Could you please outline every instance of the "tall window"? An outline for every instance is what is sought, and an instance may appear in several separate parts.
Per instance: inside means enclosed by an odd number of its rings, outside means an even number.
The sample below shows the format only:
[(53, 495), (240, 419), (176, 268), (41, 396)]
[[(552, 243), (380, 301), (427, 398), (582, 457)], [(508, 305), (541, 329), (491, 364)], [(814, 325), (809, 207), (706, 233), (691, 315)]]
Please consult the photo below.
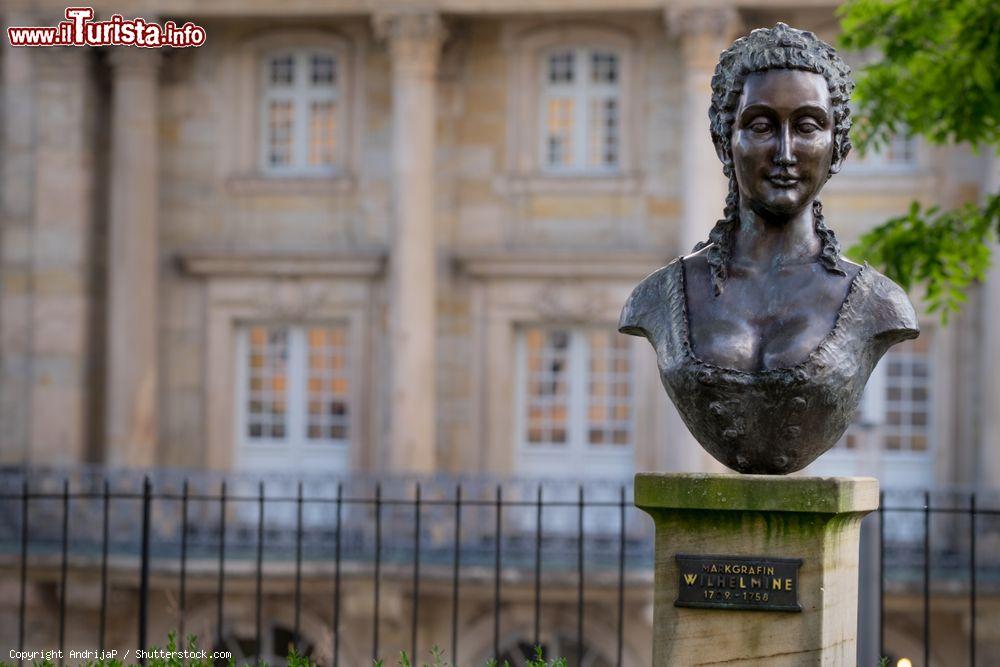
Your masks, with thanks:
[[(249, 462), (269, 463), (276, 454), (283, 463), (291, 463), (296, 456), (308, 457), (345, 449), (350, 435), (350, 384), (347, 353), (347, 331), (345, 325), (299, 326), (258, 324), (243, 328), (239, 335), (240, 430), (244, 457)], [(345, 452), (339, 451), (328, 461), (343, 460)]]
[(880, 362), (869, 381), (855, 420), (837, 446), (844, 450), (856, 450), (865, 446), (864, 440), (866, 431), (876, 438), (870, 445), (886, 453), (894, 452), (920, 454), (928, 452), (931, 447), (931, 372), (930, 343), (931, 333), (925, 330), (919, 338), (901, 343), (891, 348)]
[(900, 133), (892, 136), (887, 144), (882, 146), (877, 150), (869, 150), (863, 157), (857, 154), (852, 154), (848, 159), (849, 164), (853, 161), (856, 166), (871, 169), (910, 169), (917, 165), (917, 154), (916, 139), (912, 136), (904, 133)]
[(584, 472), (604, 473), (608, 476), (630, 471), (632, 462), (633, 423), (631, 346), (629, 340), (608, 329), (584, 328), (552, 328), (533, 326), (521, 330), (519, 342), (519, 398), (521, 463), (531, 472), (569, 474)]
[(599, 172), (616, 171), (620, 163), (621, 141), (621, 102), (620, 98), (621, 58), (615, 51), (598, 48), (560, 48), (543, 54), (542, 72), (540, 164), (546, 172)]
[(885, 415), (883, 445), (887, 451), (927, 452), (930, 445), (931, 382), (928, 338), (924, 336), (915, 340), (905, 342), (895, 347), (886, 354), (885, 385)]
[(320, 174), (334, 171), (341, 153), (343, 114), (338, 58), (333, 52), (302, 49), (269, 54), (263, 61), (261, 151), (262, 167), (265, 172), (277, 174), (312, 173)]

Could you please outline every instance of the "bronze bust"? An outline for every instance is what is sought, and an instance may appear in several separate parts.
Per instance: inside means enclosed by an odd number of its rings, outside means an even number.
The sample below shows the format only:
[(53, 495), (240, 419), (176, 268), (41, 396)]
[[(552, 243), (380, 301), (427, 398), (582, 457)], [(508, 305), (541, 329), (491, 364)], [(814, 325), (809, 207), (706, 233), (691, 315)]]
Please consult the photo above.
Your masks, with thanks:
[(890, 346), (919, 334), (914, 310), (902, 288), (867, 265), (860, 266), (841, 257), (837, 238), (825, 223), (818, 194), (825, 182), (840, 170), (849, 151), (849, 95), (853, 88), (849, 69), (832, 47), (811, 34), (779, 23), (773, 28), (755, 30), (723, 52), (712, 79), (711, 136), (730, 186), (723, 216), (703, 244), (645, 278), (634, 290), (621, 313), (619, 331), (646, 337), (655, 348), (662, 382), (689, 429), (705, 449), (726, 466), (743, 473), (787, 474), (805, 467), (837, 442), (851, 421), (871, 371)]

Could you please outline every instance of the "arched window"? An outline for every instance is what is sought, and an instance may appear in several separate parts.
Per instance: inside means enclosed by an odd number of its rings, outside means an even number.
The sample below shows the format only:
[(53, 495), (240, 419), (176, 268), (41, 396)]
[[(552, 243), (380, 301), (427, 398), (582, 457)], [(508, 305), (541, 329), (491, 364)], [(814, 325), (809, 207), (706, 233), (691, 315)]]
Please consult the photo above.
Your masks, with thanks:
[(621, 58), (616, 50), (597, 47), (560, 47), (543, 52), (540, 70), (541, 74), (540, 151), (539, 163), (545, 172), (598, 172), (615, 171), (619, 168), (621, 149)]
[(336, 52), (320, 49), (292, 49), (267, 53), (261, 64), (261, 126), (260, 130), (261, 170), (271, 174), (317, 174), (334, 172), (343, 158), (344, 107), (342, 97), (341, 64)]
[(554, 25), (541, 22), (530, 27), (515, 29), (506, 40), (511, 50), (510, 69), (508, 141), (511, 149), (507, 154), (510, 184), (516, 189), (523, 186), (585, 191), (599, 181), (602, 188), (631, 188), (639, 168), (636, 149), (642, 94), (637, 85), (643, 78), (643, 69), (637, 53), (639, 38), (628, 27), (605, 23), (584, 22)]

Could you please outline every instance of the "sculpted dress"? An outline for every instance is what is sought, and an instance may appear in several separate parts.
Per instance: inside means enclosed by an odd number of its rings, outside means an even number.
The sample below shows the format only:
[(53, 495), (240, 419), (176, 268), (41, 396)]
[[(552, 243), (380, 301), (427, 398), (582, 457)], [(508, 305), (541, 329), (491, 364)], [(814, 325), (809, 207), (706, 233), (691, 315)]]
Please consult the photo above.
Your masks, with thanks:
[(620, 316), (619, 332), (646, 337), (655, 349), (661, 381), (691, 433), (710, 454), (730, 468), (740, 472), (784, 474), (800, 470), (836, 443), (850, 424), (872, 370), (889, 347), (919, 334), (914, 310), (903, 289), (865, 263), (853, 280), (831, 331), (803, 361), (790, 367), (750, 372), (720, 367), (697, 358), (691, 346), (683, 262), (679, 258), (645, 278), (632, 292)]

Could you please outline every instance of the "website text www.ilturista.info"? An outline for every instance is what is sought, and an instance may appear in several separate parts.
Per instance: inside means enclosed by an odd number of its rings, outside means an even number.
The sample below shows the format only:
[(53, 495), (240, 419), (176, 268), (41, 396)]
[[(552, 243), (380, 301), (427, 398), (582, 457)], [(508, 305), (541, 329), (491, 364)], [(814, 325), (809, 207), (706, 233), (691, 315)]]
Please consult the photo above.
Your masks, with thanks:
[(160, 24), (140, 18), (127, 19), (118, 14), (112, 15), (108, 20), (94, 21), (94, 9), (90, 7), (68, 7), (65, 11), (66, 20), (54, 26), (14, 26), (6, 28), (10, 46), (29, 46), (33, 47), (56, 46), (132, 46), (144, 48), (172, 47), (176, 48), (195, 47), (203, 45), (207, 36), (204, 28), (189, 21), (179, 26), (172, 20)]
[(211, 651), (195, 649), (184, 650), (142, 649), (130, 649), (118, 650), (114, 649), (98, 650), (94, 649), (70, 650), (55, 649), (49, 650), (15, 650), (11, 649), (8, 656), (9, 660), (36, 663), (57, 663), (65, 661), (79, 661), (83, 662), (100, 661), (105, 662), (115, 660), (129, 665), (129, 661), (137, 662), (145, 660), (175, 660), (190, 661), (197, 660), (228, 661), (233, 657), (230, 651)]

